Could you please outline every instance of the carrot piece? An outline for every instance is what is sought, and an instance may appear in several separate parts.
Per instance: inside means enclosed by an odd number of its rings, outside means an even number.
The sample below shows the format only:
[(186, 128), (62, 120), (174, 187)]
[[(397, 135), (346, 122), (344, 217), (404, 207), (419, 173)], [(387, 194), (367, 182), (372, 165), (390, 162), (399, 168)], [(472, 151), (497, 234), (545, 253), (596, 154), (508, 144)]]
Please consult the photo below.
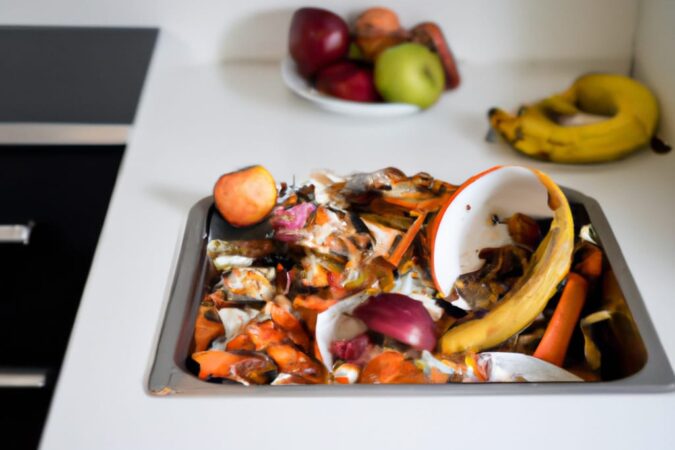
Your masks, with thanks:
[(310, 383), (319, 384), (325, 383), (326, 373), (322, 364), (290, 345), (284, 344), (270, 346), (267, 350), (268, 356), (276, 363), (279, 368), (280, 372), (300, 376)]
[(195, 322), (194, 339), (194, 352), (200, 352), (206, 350), (214, 339), (224, 334), (225, 332), (224, 327), (218, 316), (217, 310), (211, 306), (204, 306), (200, 306), (197, 318)]
[(226, 348), (228, 351), (235, 350), (245, 350), (250, 351), (255, 350), (256, 346), (251, 339), (247, 334), (240, 334), (232, 339), (227, 343)]
[(266, 384), (270, 382), (270, 378), (276, 370), (276, 367), (272, 361), (264, 355), (251, 352), (245, 353), (236, 353), (212, 350), (192, 354), (192, 359), (199, 364), (200, 369), (198, 374), (199, 378), (205, 380), (210, 377), (227, 378), (247, 384)]
[(595, 280), (599, 278), (602, 273), (603, 257), (602, 250), (596, 246), (591, 244), (585, 244), (582, 248), (583, 259), (575, 266), (574, 270), (585, 277), (590, 280)]
[(540, 342), (533, 356), (559, 366), (563, 365), (564, 360), (572, 334), (577, 323), (584, 304), (588, 287), (587, 281), (580, 275), (570, 272), (565, 286), (559, 302)]
[(310, 347), (310, 340), (301, 323), (295, 316), (285, 309), (275, 304), (271, 304), (271, 315), (272, 321), (287, 333), (292, 342), (296, 344), (306, 351), (309, 351)]
[(402, 198), (390, 197), (383, 197), (382, 200), (386, 203), (408, 210), (415, 210), (428, 212), (440, 209), (447, 201), (451, 196), (447, 194), (440, 195), (425, 199)]
[(254, 346), (255, 350), (259, 351), (264, 350), (270, 346), (287, 342), (288, 338), (287, 334), (283, 331), (277, 328), (272, 320), (266, 320), (268, 321), (253, 323), (249, 323), (245, 328), (244, 332), (247, 334)]
[(320, 297), (316, 295), (311, 295), (303, 296), (299, 295), (294, 298), (293, 303), (293, 307), (297, 309), (299, 308), (303, 308), (314, 311), (319, 313), (324, 311), (336, 303), (337, 303), (337, 299), (325, 299)]
[(436, 368), (432, 368), (429, 377), (429, 383), (432, 384), (443, 384), (447, 383), (450, 377), (450, 375), (442, 372)]
[(211, 376), (225, 378), (230, 376), (231, 367), (242, 359), (240, 356), (232, 353), (212, 350), (213, 351), (207, 351), (197, 352), (192, 355), (192, 359), (198, 363), (200, 367), (199, 376), (200, 379), (205, 379)]
[(309, 331), (313, 334), (315, 330), (317, 315), (336, 303), (337, 299), (333, 298), (329, 299), (325, 299), (316, 295), (306, 295), (308, 296), (297, 295), (294, 299), (292, 305), (295, 310), (299, 313), (301, 318), (305, 323)]
[(401, 260), (408, 249), (424, 223), (427, 213), (423, 211), (417, 218), (410, 228), (406, 232), (394, 251), (385, 259), (390, 263), (397, 268)]
[(302, 308), (298, 308), (300, 309), (296, 309), (301, 319), (305, 324), (307, 328), (311, 335), (314, 335), (316, 328), (316, 324), (318, 313), (314, 311), (308, 309)]
[(322, 363), (323, 363), (323, 359), (320, 352), (317, 341), (314, 341), (313, 346), (313, 355), (316, 360)]
[(318, 225), (323, 225), (329, 222), (330, 222), (331, 218), (326, 209), (326, 208), (322, 207), (318, 207), (316, 210), (315, 217), (315, 224)]
[(427, 382), (422, 371), (417, 368), (412, 362), (405, 359), (404, 355), (398, 352), (392, 351), (386, 351), (370, 360), (361, 373), (358, 383), (365, 384), (423, 384)]

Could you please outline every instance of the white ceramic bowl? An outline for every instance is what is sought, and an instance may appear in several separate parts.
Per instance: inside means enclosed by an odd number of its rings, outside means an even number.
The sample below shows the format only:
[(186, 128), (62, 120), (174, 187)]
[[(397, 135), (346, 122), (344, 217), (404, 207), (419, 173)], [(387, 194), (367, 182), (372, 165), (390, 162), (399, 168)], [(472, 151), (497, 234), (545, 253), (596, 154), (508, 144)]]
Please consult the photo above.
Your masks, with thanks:
[(342, 114), (361, 117), (392, 117), (409, 115), (421, 111), (421, 108), (415, 105), (402, 103), (368, 103), (349, 101), (340, 99), (322, 94), (312, 87), (310, 83), (299, 74), (293, 61), (290, 56), (286, 56), (282, 61), (281, 66), (281, 73), (283, 81), (289, 89), (299, 96), (310, 101), (319, 107), (330, 111)]

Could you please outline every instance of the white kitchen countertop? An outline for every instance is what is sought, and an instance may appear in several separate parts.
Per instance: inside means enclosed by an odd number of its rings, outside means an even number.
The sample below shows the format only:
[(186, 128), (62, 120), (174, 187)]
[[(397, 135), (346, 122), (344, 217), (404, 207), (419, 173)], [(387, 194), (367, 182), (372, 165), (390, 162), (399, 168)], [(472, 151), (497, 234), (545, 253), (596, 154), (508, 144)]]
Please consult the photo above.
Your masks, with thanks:
[(462, 65), (463, 84), (458, 91), (446, 94), (438, 105), (418, 116), (381, 120), (354, 119), (323, 112), (288, 92), (282, 84), (277, 63), (236, 63), (198, 66), (186, 64), (179, 44), (163, 36), (156, 53), (81, 304), (43, 438), (42, 449), (249, 448), (339, 449), (346, 448), (574, 448), (585, 445), (604, 448), (675, 448), (675, 398), (674, 394), (612, 395), (387, 397), (315, 397), (279, 398), (150, 396), (145, 389), (177, 248), (189, 207), (210, 192), (218, 175), (256, 162), (266, 165), (278, 180), (303, 179), (312, 169), (326, 167), (342, 173), (394, 165), (409, 173), (422, 170), (455, 183), (496, 164), (528, 164), (548, 172), (559, 182), (599, 200), (621, 246), (670, 360), (675, 361), (675, 303), (673, 292), (675, 245), (675, 154), (657, 155), (646, 150), (617, 163), (588, 166), (559, 166), (526, 159), (503, 144), (486, 144), (487, 110), (494, 105), (515, 109), (522, 101), (533, 100), (566, 87), (578, 75), (591, 69), (626, 70), (619, 64), (583, 61)]

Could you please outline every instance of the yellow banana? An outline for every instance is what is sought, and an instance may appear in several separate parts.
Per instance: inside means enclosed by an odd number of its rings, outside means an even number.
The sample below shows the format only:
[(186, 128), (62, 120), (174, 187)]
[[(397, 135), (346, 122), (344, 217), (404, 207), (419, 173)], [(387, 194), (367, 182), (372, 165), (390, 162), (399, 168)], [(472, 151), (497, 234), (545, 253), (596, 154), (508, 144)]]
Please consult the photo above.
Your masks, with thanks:
[[(617, 159), (648, 144), (656, 130), (659, 114), (656, 98), (649, 89), (637, 81), (623, 75), (609, 74), (590, 74), (578, 78), (568, 90), (522, 108), (516, 116), (499, 109), (492, 109), (489, 114), (490, 124), (516, 149), (532, 157), (564, 163), (591, 163)], [(584, 125), (563, 125), (557, 121), (560, 117), (571, 116), (580, 112), (604, 116), (608, 116), (606, 120)]]

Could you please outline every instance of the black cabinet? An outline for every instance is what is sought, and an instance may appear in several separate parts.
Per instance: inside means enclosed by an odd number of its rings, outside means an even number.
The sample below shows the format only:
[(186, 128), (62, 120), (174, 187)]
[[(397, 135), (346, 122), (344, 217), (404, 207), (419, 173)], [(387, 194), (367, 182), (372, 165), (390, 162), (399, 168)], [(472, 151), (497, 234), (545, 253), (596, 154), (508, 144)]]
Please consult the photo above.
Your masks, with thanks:
[(0, 243), (0, 370), (27, 369), (45, 370), (48, 375), (46, 387), (28, 389), (0, 388), (0, 440), (11, 444), (9, 448), (34, 448), (37, 444), (49, 401), (60, 367), (107, 209), (124, 148), (120, 146), (51, 146), (41, 147), (20, 146), (16, 147), (0, 147), (0, 225), (33, 225), (28, 243)]
[[(44, 386), (28, 388), (0, 387), (0, 449), (29, 449), (37, 446), (106, 212), (123, 152), (124, 146), (0, 146), (0, 386), (27, 380), (26, 374), (33, 374), (32, 381), (46, 375)], [(81, 137), (57, 128), (75, 124), (82, 127), (110, 124), (125, 126), (131, 124), (158, 33), (158, 29), (132, 28), (0, 26), (0, 127), (35, 126), (48, 125), (37, 138), (20, 138), (18, 142), (101, 142), (102, 137), (90, 132)], [(1, 242), (12, 239), (12, 232), (29, 224), (33, 225), (27, 244)], [(16, 133), (3, 136), (0, 128), (0, 143), (16, 143)]]
[(53, 392), (53, 384), (41, 389), (20, 389), (16, 388), (10, 389), (4, 388), (0, 389), (0, 436), (1, 448), (10, 450), (37, 449)]

